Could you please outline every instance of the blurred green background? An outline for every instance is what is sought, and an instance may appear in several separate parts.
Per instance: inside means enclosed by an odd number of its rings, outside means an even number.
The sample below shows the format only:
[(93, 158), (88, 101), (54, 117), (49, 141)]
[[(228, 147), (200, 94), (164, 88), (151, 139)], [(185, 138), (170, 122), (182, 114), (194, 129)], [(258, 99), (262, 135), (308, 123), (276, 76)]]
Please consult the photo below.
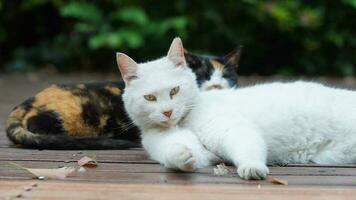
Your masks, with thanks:
[(60, 0), (0, 0), (0, 72), (27, 72), (48, 69), (61, 72), (84, 71), (98, 71), (102, 72), (117, 71), (115, 63), (115, 51), (125, 52), (139, 62), (156, 58), (165, 54), (172, 39), (176, 36), (182, 37), (186, 49), (199, 53), (222, 55), (227, 53), (240, 43), (244, 46), (239, 73), (243, 75), (257, 74), (264, 75), (278, 74), (282, 75), (331, 76), (351, 76), (356, 74), (356, 0), (270, 1), (246, 0), (205, 1), (187, 0), (176, 1), (156, 0), (139, 1), (134, 0), (68, 1)]

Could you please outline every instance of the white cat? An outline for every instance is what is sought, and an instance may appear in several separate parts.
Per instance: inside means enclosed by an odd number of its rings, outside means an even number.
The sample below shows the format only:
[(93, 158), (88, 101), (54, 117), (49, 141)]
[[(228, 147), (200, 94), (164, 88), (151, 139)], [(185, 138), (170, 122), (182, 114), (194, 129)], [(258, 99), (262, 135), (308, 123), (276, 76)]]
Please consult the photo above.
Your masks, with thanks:
[(119, 53), (117, 57), (119, 68), (126, 83), (126, 87), (123, 96), (125, 107), (131, 118), (141, 129), (143, 146), (151, 157), (168, 167), (189, 171), (210, 165), (220, 159), (229, 161), (238, 166), (238, 175), (245, 179), (264, 179), (269, 172), (265, 162), (284, 163), (356, 163), (356, 92), (326, 87), (320, 84), (305, 82), (263, 84), (240, 89), (229, 89), (200, 92), (196, 83), (195, 76), (186, 65), (183, 52), (183, 47), (180, 39), (176, 38), (172, 43), (167, 57), (141, 64), (136, 64), (130, 57)]

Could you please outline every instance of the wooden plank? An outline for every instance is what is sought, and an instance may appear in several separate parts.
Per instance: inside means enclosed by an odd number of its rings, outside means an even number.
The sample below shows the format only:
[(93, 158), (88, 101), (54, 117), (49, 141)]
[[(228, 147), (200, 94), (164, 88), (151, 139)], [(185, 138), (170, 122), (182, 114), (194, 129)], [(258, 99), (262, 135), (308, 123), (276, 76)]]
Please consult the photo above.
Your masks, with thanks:
[[(217, 184), (252, 185), (272, 185), (272, 183), (267, 180), (259, 181), (254, 181), (252, 180), (248, 181), (240, 179), (237, 175), (225, 177), (220, 177), (209, 174), (187, 173), (118, 173), (99, 172), (101, 171), (95, 173), (89, 172), (71, 177), (66, 178), (67, 181), (88, 182), (113, 183), (123, 183), (128, 184), (135, 183), (158, 184), (156, 183), (165, 184)], [(311, 186), (341, 186), (339, 187), (351, 186), (356, 187), (356, 182), (355, 177), (345, 176), (273, 176), (280, 179), (288, 181), (288, 185)], [(18, 172), (15, 174), (6, 174), (0, 176), (0, 180), (32, 180), (31, 176), (26, 172)]]
[[(12, 144), (8, 139), (5, 132), (5, 127), (1, 126), (0, 127), (0, 148), (6, 147), (10, 147)], [(0, 119), (1, 121), (1, 116)], [(2, 122), (4, 121), (3, 119)]]
[[(65, 161), (70, 162), (75, 162), (81, 157), (85, 155), (90, 156), (95, 156), (99, 162), (118, 163), (149, 163), (151, 164), (156, 162), (149, 159), (146, 154), (142, 148), (138, 148), (127, 150), (86, 150), (82, 151), (72, 150), (39, 150), (16, 148), (2, 148), (0, 152), (0, 161), (46, 161), (61, 162)], [(290, 164), (285, 167), (305, 167), (328, 168), (356, 168), (356, 164), (294, 164)]]
[[(163, 167), (164, 166), (149, 164), (100, 164), (98, 168), (90, 169), (84, 173), (77, 173), (72, 176), (67, 178), (66, 180), (76, 181), (95, 182), (131, 183), (158, 183), (203, 184), (272, 184), (268, 181), (248, 181), (242, 180), (235, 174), (228, 176), (214, 176), (212, 168), (205, 168), (193, 173), (174, 172)], [(285, 168), (285, 172), (280, 173), (280, 168), (273, 167), (270, 176), (288, 180), (289, 184), (294, 185), (309, 185), (356, 186), (356, 175), (355, 170), (351, 170), (348, 168), (342, 169), (338, 168), (328, 174), (321, 173), (317, 174), (312, 171), (308, 173), (302, 173), (298, 170), (295, 169)], [(29, 180), (33, 177), (27, 172), (8, 165), (0, 168), (0, 179), (13, 180)], [(28, 164), (22, 164), (23, 166), (30, 167), (35, 167)], [(43, 168), (51, 168), (51, 166), (46, 164)], [(109, 166), (110, 169), (105, 168)]]
[(49, 161), (60, 162), (64, 161), (71, 162), (69, 161), (75, 162), (81, 157), (85, 155), (91, 156), (95, 156), (99, 162), (127, 163), (156, 163), (148, 158), (144, 151), (140, 150), (101, 150), (97, 151), (93, 150), (77, 151), (70, 151), (42, 150), (44, 151), (27, 149), (13, 148), (2, 148), (0, 154), (0, 161)]
[[(356, 176), (356, 168), (344, 168), (336, 167), (338, 168), (310, 167), (270, 167), (270, 175), (273, 176), (339, 176)], [(90, 170), (97, 172), (98, 171), (105, 173), (105, 172), (112, 173), (175, 173), (175, 171), (168, 169), (163, 166), (158, 164), (144, 164), (122, 163), (99, 163), (98, 167)], [(15, 161), (15, 163), (25, 167), (36, 168), (55, 168), (65, 166), (77, 166), (76, 162), (64, 163), (66, 162), (60, 162), (30, 161)], [(19, 170), (9, 163), (5, 161), (0, 163), (0, 175), (3, 173), (15, 173)], [(213, 174), (213, 166), (205, 168), (197, 170), (195, 173), (206, 174)], [(236, 168), (230, 167), (231, 170), (235, 173)]]
[[(226, 185), (180, 185), (134, 184), (104, 184), (65, 182), (41, 181), (0, 181), (0, 197), (5, 198), (10, 198), (19, 195), (25, 199), (36, 199), (40, 200), (45, 199), (63, 200), (72, 199), (120, 199), (124, 200), (129, 199), (133, 200), (138, 199), (173, 199), (183, 200), (188, 199), (204, 199), (208, 200), (213, 199), (247, 199), (251, 200), (258, 199), (270, 200), (289, 199), (293, 200), (306, 199), (354, 199), (356, 195), (356, 190), (353, 188), (341, 188), (329, 187), (325, 188), (315, 187), (271, 186), (258, 186), (254, 185), (250, 186)], [(37, 187), (31, 187), (32, 183), (37, 183)], [(25, 191), (24, 188), (31, 188), (30, 191)]]

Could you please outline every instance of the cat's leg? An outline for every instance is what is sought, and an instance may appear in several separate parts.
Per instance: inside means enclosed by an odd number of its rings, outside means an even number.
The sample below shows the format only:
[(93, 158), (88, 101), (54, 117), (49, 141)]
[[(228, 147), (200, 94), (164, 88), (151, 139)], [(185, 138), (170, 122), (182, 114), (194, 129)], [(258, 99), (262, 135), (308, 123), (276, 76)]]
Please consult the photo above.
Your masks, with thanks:
[(334, 141), (330, 140), (325, 143), (316, 154), (312, 157), (311, 162), (319, 164), (345, 164), (356, 163), (356, 138), (352, 138), (352, 136), (347, 139), (349, 140)]
[(168, 133), (155, 133), (143, 134), (142, 143), (144, 147), (152, 159), (156, 160), (168, 168), (177, 169), (184, 171), (193, 171), (197, 168), (203, 167), (207, 166), (216, 161), (217, 157), (211, 153), (207, 151), (193, 134), (187, 130), (183, 130), (175, 129)]
[(169, 138), (169, 142), (171, 147), (168, 151), (166, 161), (172, 169), (175, 167), (184, 171), (193, 171), (198, 168), (201, 168), (209, 166), (214, 163), (215, 163), (221, 160), (214, 154), (206, 149), (200, 142), (196, 136), (190, 130), (186, 129), (180, 129), (175, 131), (175, 133)]
[(222, 145), (225, 156), (223, 156), (230, 160), (238, 167), (237, 171), (239, 176), (244, 179), (265, 179), (269, 172), (268, 168), (266, 165), (267, 151), (265, 143), (262, 136), (259, 131), (252, 127), (239, 124), (237, 128), (236, 124), (234, 129), (232, 126), (224, 136), (224, 144)]
[(184, 133), (179, 133), (179, 136), (183, 137), (185, 141), (184, 142), (184, 143), (191, 151), (195, 159), (195, 167), (198, 168), (203, 168), (222, 161), (221, 160), (217, 155), (216, 155), (205, 148), (196, 135), (192, 132), (188, 130), (185, 130)]
[(196, 161), (195, 157), (194, 157), (191, 149), (182, 143), (172, 142), (169, 148), (165, 154), (165, 161), (164, 166), (168, 168), (177, 169), (184, 171), (190, 172), (196, 170)]

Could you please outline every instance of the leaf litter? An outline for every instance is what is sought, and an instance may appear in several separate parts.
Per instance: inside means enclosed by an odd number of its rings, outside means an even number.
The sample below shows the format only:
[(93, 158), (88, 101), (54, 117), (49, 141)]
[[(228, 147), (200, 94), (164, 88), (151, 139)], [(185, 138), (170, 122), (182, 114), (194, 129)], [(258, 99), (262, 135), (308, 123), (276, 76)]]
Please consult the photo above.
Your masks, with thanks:
[(52, 169), (36, 168), (27, 168), (15, 163), (11, 162), (9, 163), (19, 168), (25, 170), (30, 173), (35, 177), (42, 180), (45, 179), (63, 179), (69, 176), (76, 171), (76, 168), (74, 167), (64, 167)]
[(228, 167), (223, 163), (221, 163), (215, 166), (217, 167), (213, 169), (214, 171), (214, 175), (219, 176), (228, 176), (233, 174), (234, 172), (233, 170)]
[[(214, 170), (214, 175), (219, 176), (228, 176), (233, 174), (234, 172), (234, 171), (223, 163), (221, 163), (217, 165), (216, 166), (213, 170)], [(283, 179), (269, 176), (267, 179), (270, 183), (278, 185), (288, 185), (288, 180)], [(258, 185), (258, 189), (262, 188), (260, 187), (262, 186)]]
[(13, 162), (8, 162), (12, 165), (18, 168), (26, 171), (30, 173), (36, 178), (40, 180), (49, 179), (65, 179), (65, 178), (74, 174), (74, 172), (85, 173), (87, 170), (84, 168), (94, 168), (98, 166), (98, 162), (93, 158), (86, 156), (85, 156), (80, 159), (79, 159), (77, 163), (79, 167), (70, 167), (66, 166), (58, 168), (49, 169), (41, 168), (27, 168)]
[(270, 177), (269, 176), (268, 181), (274, 184), (281, 185), (288, 185), (288, 180), (278, 178), (274, 177)]
[(84, 167), (90, 168), (94, 168), (98, 166), (98, 162), (94, 159), (96, 158), (87, 157), (89, 156), (86, 156), (82, 157), (82, 158), (77, 161), (79, 162), (77, 162), (79, 166)]

